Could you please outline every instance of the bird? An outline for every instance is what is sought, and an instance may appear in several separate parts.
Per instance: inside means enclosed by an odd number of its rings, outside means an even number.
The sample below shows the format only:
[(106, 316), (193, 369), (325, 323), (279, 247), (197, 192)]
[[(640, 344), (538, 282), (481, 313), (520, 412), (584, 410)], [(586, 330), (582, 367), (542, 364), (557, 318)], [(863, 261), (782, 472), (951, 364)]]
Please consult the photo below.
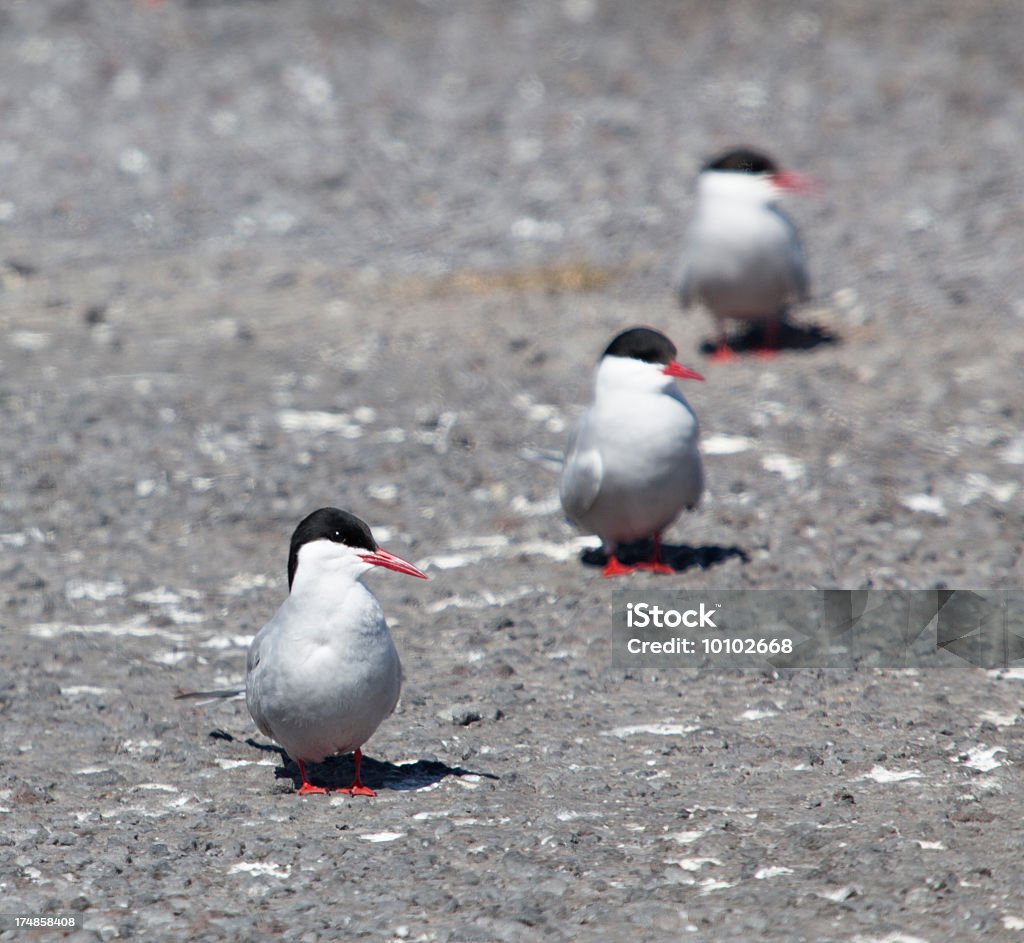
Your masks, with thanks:
[(676, 278), (676, 296), (684, 309), (703, 302), (718, 323), (718, 345), (711, 359), (725, 362), (736, 357), (728, 342), (726, 322), (732, 320), (764, 323), (765, 342), (759, 353), (769, 356), (777, 352), (780, 325), (789, 304), (810, 299), (810, 283), (805, 252), (796, 226), (776, 202), (786, 192), (808, 194), (816, 192), (816, 182), (808, 175), (780, 169), (773, 159), (758, 150), (742, 147), (727, 150), (706, 162), (698, 176), (696, 208), (685, 243)]
[[(602, 576), (613, 577), (644, 569), (659, 573), (674, 572), (661, 558), (661, 534), (685, 510), (696, 506), (703, 492), (704, 478), (699, 446), (699, 422), (674, 379), (704, 380), (699, 373), (676, 362), (676, 346), (662, 332), (646, 327), (632, 327), (617, 335), (604, 350), (596, 369), (593, 400), (569, 436), (560, 482), (560, 501), (565, 514), (580, 530), (599, 535), (608, 558)], [(652, 560), (628, 567), (617, 559), (617, 546), (651, 537), (655, 539)]]
[(338, 790), (351, 795), (374, 796), (375, 792), (360, 781), (361, 747), (396, 707), (402, 683), (402, 667), (379, 602), (361, 580), (375, 566), (420, 578), (428, 577), (413, 565), (379, 547), (366, 523), (348, 511), (326, 506), (311, 513), (298, 524), (291, 538), (288, 565), (289, 596), (253, 639), (248, 650), (245, 693), (248, 710), (260, 731), (274, 740), (297, 762), (302, 780), (298, 795), (325, 794), (326, 789), (310, 784), (305, 763), (323, 761), (327, 756), (354, 753), (355, 775), (351, 786)]
[(354, 784), (338, 791), (354, 795), (376, 796), (361, 780), (361, 747), (397, 704), (402, 678), (401, 663), (378, 602), (362, 582), (362, 576), (376, 565), (424, 579), (429, 578), (410, 563), (378, 547), (367, 524), (349, 512), (326, 506), (305, 517), (292, 534), (288, 564), (289, 595), (271, 620), (254, 637), (247, 652), (246, 687), (203, 691), (179, 691), (174, 699), (196, 699), (199, 704), (245, 696), (251, 716), (261, 731), (279, 743), (297, 762), (302, 780), (299, 795), (322, 794), (327, 791), (310, 783), (304, 763), (322, 761), (326, 756), (354, 752)]

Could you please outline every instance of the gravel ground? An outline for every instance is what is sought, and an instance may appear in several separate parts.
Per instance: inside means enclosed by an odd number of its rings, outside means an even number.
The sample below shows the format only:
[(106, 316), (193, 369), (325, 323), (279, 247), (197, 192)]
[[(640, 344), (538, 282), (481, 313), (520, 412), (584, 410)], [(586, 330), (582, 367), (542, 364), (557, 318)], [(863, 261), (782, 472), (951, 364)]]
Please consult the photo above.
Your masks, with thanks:
[[(702, 507), (672, 528), (677, 576), (636, 575), (613, 588), (1017, 588), (1022, 584), (1024, 304), (1020, 140), (1024, 119), (1024, 11), (1017, 2), (795, 3), (598, 2), (368, 3), (40, 0), (0, 8), (0, 412), (0, 573), (5, 591), (0, 640), (0, 889), (5, 913), (78, 914), (70, 939), (263, 940), (678, 940), (937, 941), (1021, 939), (1018, 748), (1024, 751), (1024, 670), (982, 671), (941, 652), (925, 669), (774, 673), (673, 663), (657, 674), (611, 670), (611, 591), (558, 511), (556, 457), (588, 393), (593, 360), (615, 331), (641, 322), (664, 329), (708, 382), (686, 388), (702, 423), (709, 489)], [(283, 598), (288, 536), (303, 514), (330, 503), (364, 516), (384, 545), (429, 571), (428, 584), (381, 572), (368, 580), (387, 611), (408, 675), (400, 708), (369, 743), (364, 773), (378, 800), (296, 796), (297, 768), (260, 736), (238, 700), (202, 707), (172, 699), (177, 690), (239, 681), (248, 640)], [(710, 319), (677, 312), (668, 286), (703, 156), (742, 140), (822, 180), (823, 199), (788, 203), (808, 246), (816, 300), (795, 314), (814, 347), (719, 367), (704, 359)], [(339, 785), (352, 771), (347, 757), (318, 770)], [(6, 928), (0, 940), (49, 939), (58, 933)]]

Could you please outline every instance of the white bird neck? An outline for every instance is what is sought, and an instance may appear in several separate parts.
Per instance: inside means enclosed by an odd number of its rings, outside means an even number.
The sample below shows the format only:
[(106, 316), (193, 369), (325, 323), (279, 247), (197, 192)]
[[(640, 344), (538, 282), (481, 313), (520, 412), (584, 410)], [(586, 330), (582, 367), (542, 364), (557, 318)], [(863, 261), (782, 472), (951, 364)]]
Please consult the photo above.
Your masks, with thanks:
[(698, 196), (701, 201), (711, 201), (718, 202), (727, 201), (754, 206), (768, 206), (777, 199), (778, 190), (769, 177), (743, 173), (719, 171), (705, 171), (698, 179)]
[(301, 567), (296, 573), (290, 592), (290, 597), (303, 604), (315, 600), (322, 600), (328, 603), (338, 603), (344, 600), (357, 588), (369, 592), (360, 578), (350, 579), (345, 576), (318, 574), (304, 574)]
[(595, 381), (595, 402), (609, 398), (613, 399), (625, 396), (666, 394), (676, 388), (674, 379), (663, 373), (659, 365), (625, 357), (606, 356), (602, 360), (597, 371)]
[(330, 639), (337, 643), (367, 631), (377, 632), (384, 621), (377, 600), (361, 580), (341, 579), (315, 581), (295, 579), (292, 590), (283, 607), (288, 614), (284, 621), (286, 635), (302, 639), (317, 638)]
[(289, 596), (289, 605), (312, 618), (319, 619), (331, 618), (344, 611), (373, 605), (373, 596), (362, 582), (363, 575), (373, 568), (355, 553), (328, 541), (316, 541), (302, 547)]

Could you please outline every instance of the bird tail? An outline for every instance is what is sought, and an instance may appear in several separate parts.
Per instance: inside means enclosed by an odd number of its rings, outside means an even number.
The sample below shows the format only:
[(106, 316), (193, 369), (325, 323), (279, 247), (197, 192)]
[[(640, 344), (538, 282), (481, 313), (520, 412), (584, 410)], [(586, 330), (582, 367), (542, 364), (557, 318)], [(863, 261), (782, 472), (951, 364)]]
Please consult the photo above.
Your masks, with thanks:
[(183, 699), (193, 699), (198, 701), (202, 699), (196, 706), (205, 706), (205, 705), (221, 699), (230, 699), (242, 696), (246, 693), (244, 688), (235, 688), (233, 689), (225, 689), (210, 691), (180, 691), (174, 695), (174, 699), (178, 700)]

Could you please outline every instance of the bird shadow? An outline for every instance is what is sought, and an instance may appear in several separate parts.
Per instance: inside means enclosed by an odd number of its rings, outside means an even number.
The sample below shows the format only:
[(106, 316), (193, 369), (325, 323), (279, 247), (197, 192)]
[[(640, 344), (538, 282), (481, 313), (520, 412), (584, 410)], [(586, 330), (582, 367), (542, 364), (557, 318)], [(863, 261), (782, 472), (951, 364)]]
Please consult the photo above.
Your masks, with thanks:
[[(375, 790), (414, 791), (438, 784), (448, 777), (473, 776), (496, 781), (501, 778), (494, 774), (450, 766), (442, 761), (421, 759), (413, 762), (398, 764), (376, 760), (364, 754), (361, 765), (361, 778), (365, 785)], [(315, 784), (331, 791), (348, 787), (352, 783), (355, 771), (353, 757), (349, 755), (329, 757), (319, 764), (307, 764), (307, 771)], [(245, 744), (265, 753), (277, 753), (282, 765), (275, 769), (276, 779), (291, 779), (297, 792), (303, 782), (297, 763), (280, 747), (275, 744), (261, 743), (249, 737)], [(217, 736), (220, 732), (214, 731), (209, 735)]]
[[(785, 320), (779, 324), (776, 345), (779, 350), (810, 350), (820, 346), (841, 344), (840, 336), (818, 324), (795, 324)], [(764, 350), (769, 341), (766, 322), (750, 323), (745, 331), (729, 337), (728, 344), (736, 354), (760, 352)], [(703, 340), (699, 349), (701, 354), (708, 356), (713, 355), (718, 347), (717, 338)]]
[[(663, 562), (676, 572), (682, 572), (694, 568), (707, 569), (737, 557), (745, 565), (750, 559), (749, 554), (739, 546), (704, 545), (700, 546), (662, 544), (661, 550)], [(629, 566), (650, 560), (653, 553), (653, 539), (646, 539), (629, 544), (620, 545), (617, 549), (617, 558), (622, 564)], [(602, 547), (586, 548), (581, 554), (580, 559), (586, 566), (604, 567), (609, 559)]]

